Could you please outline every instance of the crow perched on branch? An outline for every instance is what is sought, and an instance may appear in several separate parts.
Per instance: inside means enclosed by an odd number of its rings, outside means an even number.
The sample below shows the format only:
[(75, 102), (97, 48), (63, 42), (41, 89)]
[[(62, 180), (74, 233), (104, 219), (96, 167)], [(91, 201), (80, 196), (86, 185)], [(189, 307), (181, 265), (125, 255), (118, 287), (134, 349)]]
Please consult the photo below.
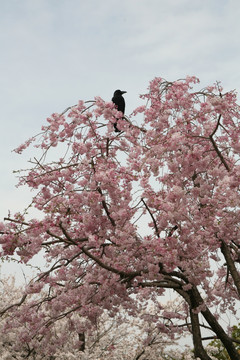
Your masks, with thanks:
[[(116, 106), (117, 110), (122, 112), (124, 116), (125, 108), (125, 101), (122, 95), (125, 93), (126, 93), (126, 91), (116, 90), (114, 93), (112, 100), (112, 101)], [(117, 127), (117, 120), (114, 124), (115, 133), (116, 132), (120, 132), (120, 131)]]

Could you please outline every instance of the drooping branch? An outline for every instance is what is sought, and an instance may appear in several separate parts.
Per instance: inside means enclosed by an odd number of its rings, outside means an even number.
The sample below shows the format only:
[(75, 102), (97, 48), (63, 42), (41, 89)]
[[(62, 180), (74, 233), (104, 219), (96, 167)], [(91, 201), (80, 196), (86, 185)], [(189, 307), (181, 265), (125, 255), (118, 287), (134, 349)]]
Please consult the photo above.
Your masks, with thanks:
[(209, 138), (214, 148), (214, 149), (216, 152), (222, 163), (225, 167), (228, 172), (230, 171), (230, 169), (227, 163), (218, 147), (214, 139), (213, 138), (213, 137), (217, 130), (220, 124), (221, 117), (221, 113), (218, 118), (217, 124), (215, 128), (211, 134), (210, 134)]
[(239, 297), (240, 295), (240, 277), (235, 265), (234, 260), (233, 260), (228, 246), (225, 241), (222, 240), (221, 243), (221, 251), (224, 256), (225, 259), (227, 264), (227, 268), (231, 275), (237, 290)]
[(225, 167), (228, 172), (230, 171), (230, 169), (224, 158), (222, 154), (218, 148), (216, 143), (212, 136), (211, 137), (211, 134), (209, 138), (215, 150), (221, 161)]
[(158, 238), (159, 236), (160, 238), (160, 235), (156, 221), (150, 209), (142, 197), (141, 200), (146, 208), (152, 219), (154, 224), (155, 232)]

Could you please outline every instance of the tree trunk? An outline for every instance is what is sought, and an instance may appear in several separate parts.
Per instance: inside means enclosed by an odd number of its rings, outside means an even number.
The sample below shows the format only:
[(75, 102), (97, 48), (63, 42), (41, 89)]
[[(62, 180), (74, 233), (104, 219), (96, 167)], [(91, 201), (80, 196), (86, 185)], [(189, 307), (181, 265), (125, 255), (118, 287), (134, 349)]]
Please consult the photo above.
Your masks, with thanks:
[(190, 309), (190, 313), (192, 329), (192, 333), (194, 348), (194, 354), (196, 358), (200, 358), (202, 360), (211, 360), (211, 359), (208, 355), (203, 347), (202, 343), (200, 327), (199, 322), (198, 314), (193, 313), (193, 311), (194, 310)]
[[(236, 360), (240, 360), (240, 355), (237, 351), (231, 339), (225, 332), (221, 326), (208, 308), (207, 307), (203, 310), (201, 310), (201, 312), (205, 319), (208, 323), (211, 328), (215, 333), (226, 349), (231, 359)], [(193, 287), (189, 292), (190, 294), (190, 298), (194, 298), (196, 302), (197, 306), (198, 306), (204, 303), (204, 302), (197, 288)]]

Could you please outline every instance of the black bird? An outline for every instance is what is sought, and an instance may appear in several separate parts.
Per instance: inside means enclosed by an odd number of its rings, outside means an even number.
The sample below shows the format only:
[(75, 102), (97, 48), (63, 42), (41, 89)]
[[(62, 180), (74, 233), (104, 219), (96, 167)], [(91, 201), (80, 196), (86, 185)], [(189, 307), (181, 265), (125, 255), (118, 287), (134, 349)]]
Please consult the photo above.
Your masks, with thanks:
[[(122, 95), (125, 93), (126, 93), (126, 91), (116, 90), (113, 95), (112, 101), (116, 106), (117, 110), (122, 112), (124, 116), (125, 108), (125, 101)], [(120, 131), (117, 127), (117, 120), (114, 124), (115, 133), (116, 132), (120, 132)]]

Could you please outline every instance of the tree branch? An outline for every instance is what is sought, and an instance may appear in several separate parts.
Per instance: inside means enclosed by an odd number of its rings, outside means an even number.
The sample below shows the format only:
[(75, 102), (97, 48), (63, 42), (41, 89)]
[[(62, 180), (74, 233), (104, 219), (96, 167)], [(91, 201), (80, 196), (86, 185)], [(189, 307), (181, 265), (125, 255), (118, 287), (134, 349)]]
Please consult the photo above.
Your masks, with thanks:
[(225, 167), (228, 172), (230, 171), (230, 169), (223, 156), (217, 146), (215, 141), (212, 136), (211, 134), (209, 138), (215, 150), (221, 161)]
[(139, 276), (143, 273), (141, 272), (147, 272), (145, 271), (141, 271), (129, 272), (125, 272), (118, 270), (115, 268), (111, 266), (106, 264), (101, 260), (90, 252), (84, 245), (81, 249), (82, 249), (83, 253), (93, 260), (101, 267), (109, 271), (119, 275), (121, 278), (122, 279), (128, 280), (132, 280), (134, 277)]
[(238, 294), (240, 297), (240, 279), (239, 274), (237, 270), (233, 259), (232, 259), (230, 251), (228, 245), (224, 242), (226, 241), (221, 240), (221, 251), (224, 256), (225, 259), (227, 264), (227, 268), (229, 271), (231, 275), (235, 285), (237, 289)]
[(221, 116), (221, 114), (219, 114), (219, 115), (216, 126), (212, 133), (211, 133), (210, 137), (213, 137), (217, 130), (220, 124)]
[(158, 236), (156, 237), (160, 237), (160, 235), (157, 225), (156, 221), (150, 209), (142, 197), (141, 200), (145, 206), (151, 217), (153, 221), (156, 235)]
[(214, 148), (222, 163), (225, 167), (228, 172), (230, 171), (230, 169), (224, 158), (222, 154), (217, 146), (217, 145), (214, 139), (213, 138), (213, 137), (217, 130), (220, 124), (221, 117), (221, 113), (218, 118), (217, 124), (215, 128), (211, 134), (210, 134), (209, 138)]
[[(103, 198), (102, 200), (102, 205), (106, 213), (108, 218), (110, 221), (113, 227), (114, 226), (115, 228), (116, 224), (115, 221), (111, 216), (107, 205), (105, 200)], [(98, 185), (97, 190), (102, 197), (103, 197), (103, 194), (101, 189)]]

